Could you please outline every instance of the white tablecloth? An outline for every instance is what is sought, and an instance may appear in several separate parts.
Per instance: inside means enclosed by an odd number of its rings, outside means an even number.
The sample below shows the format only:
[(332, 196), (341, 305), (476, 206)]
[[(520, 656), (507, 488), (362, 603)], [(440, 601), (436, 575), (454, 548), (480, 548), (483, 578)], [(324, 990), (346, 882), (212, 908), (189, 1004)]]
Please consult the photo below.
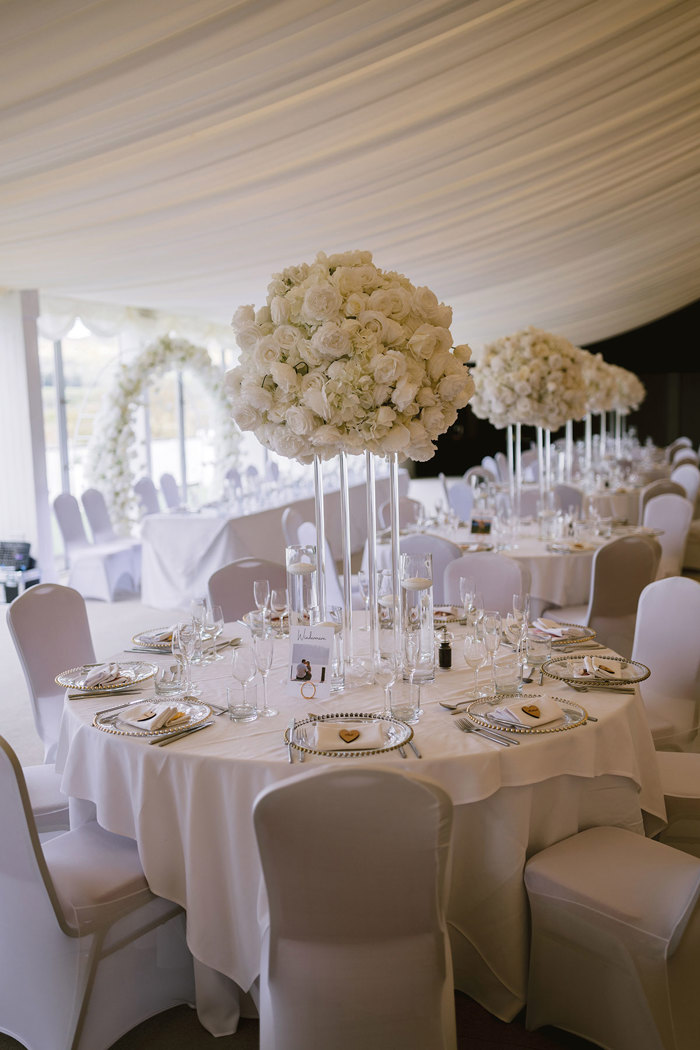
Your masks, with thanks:
[[(285, 564), (285, 546), (281, 525), (282, 513), (288, 505), (297, 510), (305, 520), (315, 521), (314, 498), (308, 497), (291, 503), (238, 517), (227, 516), (211, 511), (148, 515), (142, 522), (142, 572), (141, 593), (143, 603), (156, 608), (185, 607), (191, 599), (206, 595), (208, 579), (216, 570), (238, 558), (254, 556)], [(366, 537), (366, 485), (362, 483), (350, 487), (351, 546), (353, 551), (361, 550)], [(342, 555), (339, 491), (327, 492), (325, 500), (326, 533), (334, 558)], [(379, 478), (376, 484), (377, 508), (389, 497), (389, 478)], [(408, 474), (401, 470), (400, 481), (407, 488)]]
[[(529, 855), (590, 825), (611, 823), (641, 831), (643, 812), (656, 829), (666, 818), (654, 751), (639, 695), (576, 694), (563, 685), (556, 695), (582, 702), (600, 721), (558, 733), (522, 736), (518, 747), (503, 748), (475, 735), (461, 733), (437, 699), (463, 699), (471, 682), (456, 641), (453, 670), (437, 672), (436, 682), (423, 687), (423, 715), (415, 733), (423, 758), (402, 759), (397, 752), (355, 760), (411, 770), (444, 786), (455, 803), (455, 846), (449, 917), (457, 986), (506, 1021), (513, 1018), (525, 1002), (527, 976), (528, 914), (521, 873)], [(279, 682), (288, 644), (280, 641), (269, 685), (279, 716), (242, 725), (217, 716), (214, 726), (160, 749), (141, 740), (111, 735), (90, 726), (95, 711), (112, 706), (106, 698), (66, 701), (57, 762), (67, 794), (96, 804), (97, 819), (106, 829), (135, 839), (152, 890), (187, 908), (188, 941), (195, 957), (248, 990), (258, 974), (266, 906), (251, 817), (253, 803), (261, 788), (322, 764), (343, 760), (310, 755), (303, 765), (289, 763), (282, 736), (292, 714), (304, 718), (308, 711), (378, 711), (382, 705), (377, 687), (357, 687), (330, 701), (309, 703), (286, 696)], [(220, 662), (195, 672), (204, 685), (203, 698), (222, 705), (230, 679), (228, 663)], [(214, 1034), (223, 1034), (232, 1011), (222, 992), (220, 1004), (211, 1004), (201, 1017)], [(527, 687), (530, 693), (555, 691), (546, 685)]]

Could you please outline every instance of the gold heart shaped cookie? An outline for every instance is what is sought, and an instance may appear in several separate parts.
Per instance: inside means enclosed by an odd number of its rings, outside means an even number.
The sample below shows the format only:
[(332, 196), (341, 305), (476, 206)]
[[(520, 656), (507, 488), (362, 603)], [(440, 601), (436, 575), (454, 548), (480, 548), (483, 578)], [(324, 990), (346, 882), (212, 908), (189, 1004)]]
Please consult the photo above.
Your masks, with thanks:
[(534, 718), (538, 718), (542, 715), (538, 706), (534, 704), (530, 704), (528, 705), (524, 705), (521, 709), (525, 714), (529, 715)]
[(343, 729), (339, 731), (339, 735), (344, 742), (350, 743), (356, 740), (360, 734), (358, 730)]

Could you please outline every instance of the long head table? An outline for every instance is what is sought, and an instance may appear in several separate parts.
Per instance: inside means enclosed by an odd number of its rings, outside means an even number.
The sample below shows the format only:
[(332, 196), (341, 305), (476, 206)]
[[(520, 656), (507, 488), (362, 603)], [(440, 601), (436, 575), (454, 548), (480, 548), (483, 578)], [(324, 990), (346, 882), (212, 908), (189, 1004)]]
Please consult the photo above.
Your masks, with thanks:
[[(414, 732), (423, 759), (392, 752), (351, 761), (377, 763), (432, 779), (448, 791), (455, 805), (453, 863), (449, 915), (456, 985), (506, 1021), (514, 1017), (526, 1001), (529, 910), (521, 876), (528, 856), (590, 825), (615, 824), (642, 833), (665, 822), (665, 811), (652, 741), (639, 694), (575, 693), (565, 686), (529, 685), (527, 690), (577, 701), (599, 720), (563, 732), (519, 736), (520, 746), (503, 748), (478, 735), (462, 733), (438, 701), (464, 699), (473, 682), (461, 658), (461, 638), (456, 637), (453, 669), (440, 671), (422, 691), (423, 715)], [(309, 712), (378, 712), (384, 704), (377, 686), (357, 686), (329, 701), (309, 703), (286, 695), (280, 681), (289, 643), (280, 640), (270, 681), (271, 699), (280, 715), (246, 724), (233, 724), (226, 715), (215, 718), (213, 726), (160, 749), (147, 741), (108, 734), (91, 725), (95, 712), (111, 705), (107, 697), (66, 700), (57, 762), (67, 794), (94, 804), (98, 821), (111, 831), (136, 839), (148, 881), (154, 892), (182, 904), (187, 910), (188, 941), (196, 958), (248, 990), (258, 975), (266, 906), (251, 817), (254, 800), (262, 788), (308, 770), (350, 759), (309, 755), (304, 764), (290, 764), (282, 735), (292, 715), (302, 718)], [(225, 705), (225, 687), (232, 683), (228, 660), (194, 670), (205, 701)], [(211, 1030), (222, 1035), (232, 1011), (222, 1002), (210, 1002), (200, 1016)], [(357, 632), (356, 651), (366, 642), (367, 633)], [(227, 635), (246, 633), (239, 625), (229, 625)]]

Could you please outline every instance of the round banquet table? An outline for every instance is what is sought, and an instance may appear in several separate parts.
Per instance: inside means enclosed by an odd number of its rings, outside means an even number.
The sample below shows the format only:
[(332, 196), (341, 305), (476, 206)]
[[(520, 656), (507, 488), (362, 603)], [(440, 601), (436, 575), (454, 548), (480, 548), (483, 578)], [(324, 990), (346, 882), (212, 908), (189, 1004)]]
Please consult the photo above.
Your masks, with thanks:
[[(528, 948), (528, 908), (522, 869), (530, 856), (553, 843), (593, 825), (610, 824), (653, 833), (665, 823), (665, 809), (652, 740), (639, 694), (614, 694), (598, 691), (579, 695), (561, 684), (527, 685), (528, 693), (557, 695), (583, 704), (598, 720), (561, 732), (519, 735), (520, 746), (501, 747), (478, 735), (462, 733), (438, 701), (465, 699), (473, 679), (461, 661), (461, 628), (455, 627), (454, 668), (436, 671), (435, 681), (422, 687), (423, 716), (414, 728), (421, 759), (394, 751), (350, 760), (356, 765), (377, 763), (434, 780), (450, 794), (454, 804), (453, 862), (448, 914), (456, 986), (503, 1020), (512, 1020), (526, 1001)], [(384, 706), (380, 688), (358, 684), (330, 700), (309, 702), (286, 694), (281, 680), (289, 641), (278, 641), (269, 693), (279, 715), (245, 724), (232, 723), (225, 714), (214, 718), (214, 725), (162, 748), (150, 746), (147, 740), (107, 733), (92, 725), (95, 713), (120, 702), (119, 697), (65, 699), (57, 762), (76, 820), (95, 818), (109, 831), (135, 839), (151, 890), (186, 908), (188, 944), (208, 979), (198, 986), (197, 1006), (201, 1022), (216, 1036), (236, 1031), (239, 991), (251, 989), (259, 973), (261, 942), (268, 912), (252, 822), (253, 803), (262, 789), (325, 763), (330, 767), (351, 759), (311, 755), (290, 765), (283, 735), (292, 715), (302, 719), (310, 712), (377, 712)], [(225, 705), (226, 685), (232, 683), (228, 659), (195, 669), (204, 702)], [(367, 642), (367, 632), (356, 631), (356, 652)], [(245, 634), (240, 625), (229, 625), (226, 635)], [(377, 892), (391, 893), (391, 886), (377, 886)], [(153, 695), (149, 682), (143, 696)], [(119, 659), (136, 659), (126, 652)]]

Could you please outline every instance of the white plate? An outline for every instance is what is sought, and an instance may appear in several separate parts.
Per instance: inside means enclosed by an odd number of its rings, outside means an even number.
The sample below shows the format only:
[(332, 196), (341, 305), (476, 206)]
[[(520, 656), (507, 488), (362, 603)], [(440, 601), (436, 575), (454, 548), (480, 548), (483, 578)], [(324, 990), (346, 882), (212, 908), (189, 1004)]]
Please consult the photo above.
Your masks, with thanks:
[(55, 677), (56, 683), (68, 689), (93, 693), (102, 692), (106, 693), (119, 691), (138, 684), (154, 676), (157, 669), (154, 664), (140, 661), (119, 661), (118, 666), (124, 680), (113, 683), (99, 684), (88, 686), (84, 684), (86, 676), (95, 668), (85, 665), (65, 671)]
[(542, 672), (549, 677), (559, 681), (569, 682), (578, 685), (585, 685), (595, 683), (595, 687), (611, 687), (635, 684), (648, 678), (651, 672), (649, 668), (637, 661), (625, 661), (623, 657), (608, 656), (593, 656), (592, 658), (619, 668), (619, 674), (613, 678), (599, 677), (595, 675), (581, 675), (585, 657), (579, 654), (557, 657), (545, 662), (542, 666)]
[[(139, 632), (132, 637), (132, 642), (135, 646), (150, 649), (157, 649), (166, 652), (170, 652), (172, 645), (172, 635), (170, 640), (166, 641), (149, 641), (147, 637), (160, 629), (155, 628), (150, 631)], [(161, 629), (166, 631), (166, 628)]]
[(131, 709), (149, 702), (142, 698), (117, 709), (110, 709), (94, 716), (93, 725), (103, 731), (117, 735), (139, 737), (159, 738), (191, 728), (210, 717), (212, 712), (208, 705), (188, 697), (180, 700), (164, 701), (153, 701), (153, 705), (174, 707), (186, 716), (173, 725), (154, 732), (131, 724), (125, 721)]
[(526, 726), (500, 720), (493, 715), (493, 709), (510, 701), (535, 702), (541, 698), (541, 694), (497, 694), (473, 702), (466, 709), (465, 713), (476, 726), (507, 733), (545, 734), (569, 730), (585, 723), (588, 716), (586, 710), (580, 705), (572, 701), (553, 698), (562, 708), (562, 718), (547, 723), (542, 726)]
[[(380, 754), (395, 750), (407, 744), (413, 738), (413, 731), (410, 725), (384, 715), (361, 713), (348, 713), (344, 714), (331, 714), (296, 721), (291, 742), (289, 738), (290, 728), (285, 729), (284, 740), (302, 752), (340, 758), (363, 757), (373, 754)], [(381, 727), (384, 742), (381, 746), (368, 748), (345, 748), (322, 750), (318, 749), (310, 742), (313, 738), (312, 730), (316, 724), (329, 722), (343, 725), (360, 726), (378, 723)]]

